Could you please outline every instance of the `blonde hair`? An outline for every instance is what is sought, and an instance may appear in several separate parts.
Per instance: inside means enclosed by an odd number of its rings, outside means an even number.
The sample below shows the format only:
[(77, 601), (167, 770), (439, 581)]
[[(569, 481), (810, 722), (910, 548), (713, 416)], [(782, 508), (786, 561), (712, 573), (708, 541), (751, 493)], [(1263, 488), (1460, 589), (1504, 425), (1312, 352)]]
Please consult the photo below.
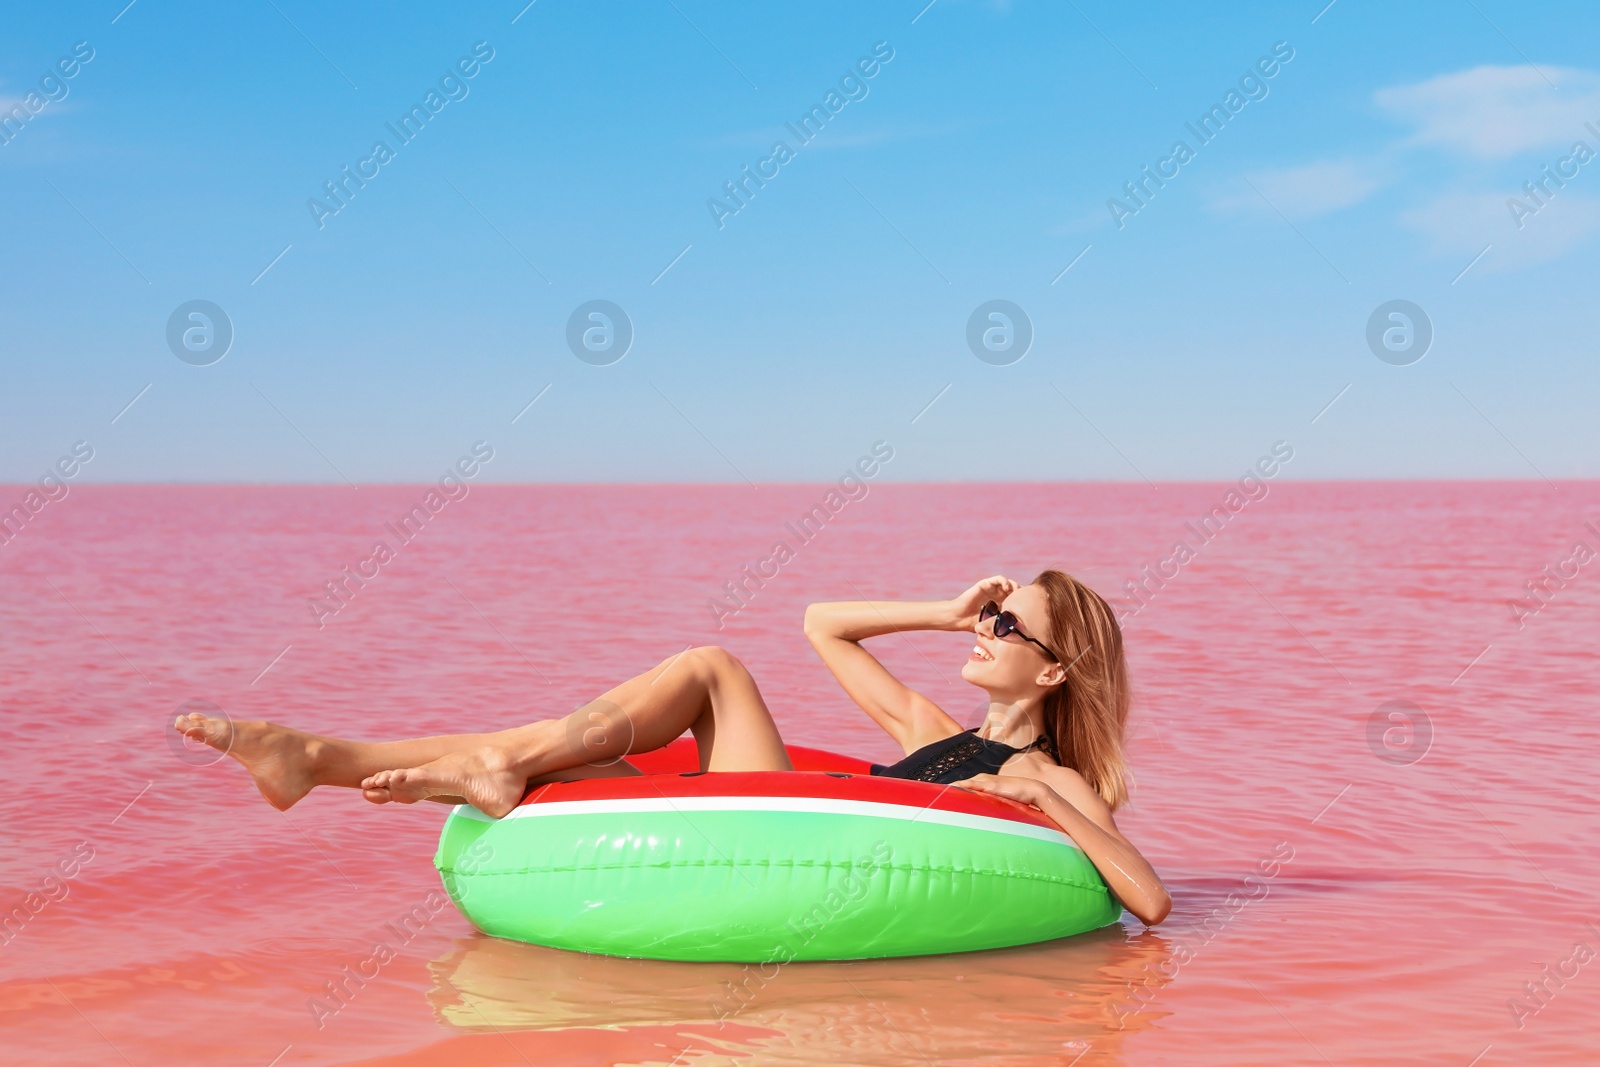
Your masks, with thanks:
[(1045, 729), (1059, 764), (1077, 770), (1113, 811), (1129, 799), (1128, 773), (1122, 741), (1131, 700), (1121, 630), (1113, 611), (1103, 598), (1081, 582), (1060, 570), (1048, 569), (1038, 575), (1033, 583), (1046, 591), (1051, 639), (1049, 646), (1067, 669), (1067, 680), (1044, 699)]

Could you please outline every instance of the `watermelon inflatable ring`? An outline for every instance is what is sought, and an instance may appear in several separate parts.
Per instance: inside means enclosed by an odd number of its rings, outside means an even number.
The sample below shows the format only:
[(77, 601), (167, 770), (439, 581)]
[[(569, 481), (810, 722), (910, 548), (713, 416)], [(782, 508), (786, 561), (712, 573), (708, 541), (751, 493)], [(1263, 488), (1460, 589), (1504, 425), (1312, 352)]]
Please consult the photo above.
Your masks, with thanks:
[(1033, 808), (958, 788), (870, 775), (867, 761), (800, 746), (787, 746), (796, 772), (702, 773), (693, 740), (687, 738), (629, 759), (644, 775), (546, 784), (535, 789), (508, 815), (497, 821), (466, 805), (454, 808), (442, 831), (435, 862), (450, 896), (467, 919), (486, 934), (547, 946), (623, 957), (756, 963), (910, 956), (1008, 947), (1077, 934), (1113, 923), (1123, 910), (1093, 865), (1070, 838)]

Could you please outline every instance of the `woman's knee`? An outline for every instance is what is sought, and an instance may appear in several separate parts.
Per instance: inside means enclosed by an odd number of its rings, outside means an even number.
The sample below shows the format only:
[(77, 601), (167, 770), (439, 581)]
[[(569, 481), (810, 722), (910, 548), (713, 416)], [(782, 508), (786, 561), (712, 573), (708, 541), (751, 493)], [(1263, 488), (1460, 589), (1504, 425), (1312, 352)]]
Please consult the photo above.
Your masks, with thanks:
[(734, 678), (744, 678), (749, 676), (749, 672), (740, 660), (725, 648), (714, 646), (697, 646), (684, 653), (685, 658), (690, 660), (693, 667), (702, 673), (709, 681), (714, 682)]

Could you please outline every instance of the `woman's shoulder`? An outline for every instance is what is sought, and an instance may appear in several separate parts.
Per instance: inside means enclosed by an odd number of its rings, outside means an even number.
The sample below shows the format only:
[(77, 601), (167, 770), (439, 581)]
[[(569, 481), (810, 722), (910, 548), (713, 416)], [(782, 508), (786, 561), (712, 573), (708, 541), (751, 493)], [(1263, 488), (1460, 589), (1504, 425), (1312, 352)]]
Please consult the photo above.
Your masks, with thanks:
[[(1052, 778), (1058, 790), (1062, 791), (1063, 785), (1075, 794), (1089, 793), (1098, 797), (1093, 788), (1083, 776), (1075, 769), (1057, 764), (1052, 761), (1046, 769), (1046, 774)], [(1075, 796), (1068, 799), (1076, 799)]]

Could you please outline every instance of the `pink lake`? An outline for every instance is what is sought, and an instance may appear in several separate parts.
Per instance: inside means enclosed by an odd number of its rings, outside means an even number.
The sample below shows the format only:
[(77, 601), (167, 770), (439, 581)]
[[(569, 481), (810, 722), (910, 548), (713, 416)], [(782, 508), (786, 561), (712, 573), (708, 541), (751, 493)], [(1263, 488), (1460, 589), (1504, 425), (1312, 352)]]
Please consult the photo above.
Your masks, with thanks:
[[(5, 741), (7, 847), (0, 854), (0, 1060), (12, 1065), (527, 1064), (1470, 1065), (1595, 1063), (1600, 1054), (1600, 809), (1589, 792), (1600, 763), (1600, 562), (1571, 563), (1578, 542), (1600, 551), (1600, 482), (1521, 482), (1280, 482), (1240, 512), (1125, 623), (1135, 695), (1129, 745), (1137, 786), (1118, 823), (1160, 870), (1176, 900), (1172, 917), (1151, 931), (1132, 919), (1091, 935), (1001, 952), (890, 961), (791, 964), (721, 1026), (716, 1005), (741, 967), (595, 958), (486, 938), (447, 908), (331, 1018), (309, 1006), (392, 922), (440, 887), (430, 860), (446, 808), (373, 808), (353, 793), (321, 790), (286, 814), (266, 806), (231, 760), (212, 765), (171, 745), (164, 728), (185, 701), (210, 700), (232, 715), (369, 738), (496, 728), (560, 714), (689, 644), (724, 644), (750, 665), (787, 740), (887, 761), (897, 750), (840, 692), (799, 631), (810, 600), (943, 598), (994, 572), (1025, 580), (1047, 565), (1071, 570), (1113, 600), (1227, 492), (1227, 484), (872, 485), (719, 629), (709, 603), (823, 494), (825, 486), (479, 486), (447, 507), (338, 613), (318, 620), (309, 603), (424, 493), (424, 487), (76, 486), (0, 549), (0, 725)], [(890, 667), (968, 724), (981, 696), (958, 678), (969, 638), (929, 633), (874, 642)], [(1545, 570), (1570, 575), (1529, 600)], [(1263, 883), (1258, 865), (1289, 856)]]

